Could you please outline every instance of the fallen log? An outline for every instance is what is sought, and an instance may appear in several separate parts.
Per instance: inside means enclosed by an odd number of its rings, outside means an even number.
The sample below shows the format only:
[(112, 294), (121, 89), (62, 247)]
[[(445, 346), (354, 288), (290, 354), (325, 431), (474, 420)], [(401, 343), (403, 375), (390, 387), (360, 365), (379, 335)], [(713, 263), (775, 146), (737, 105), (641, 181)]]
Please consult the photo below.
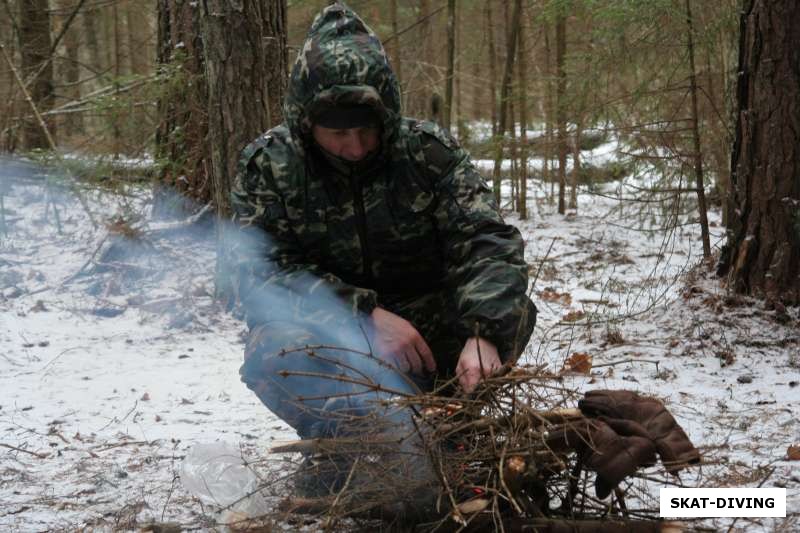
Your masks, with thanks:
[[(681, 533), (684, 529), (683, 524), (674, 521), (666, 522), (654, 520), (630, 519), (576, 520), (548, 518), (502, 517), (503, 530), (510, 532), (563, 533)], [(436, 531), (448, 531), (455, 530), (476, 533), (496, 529), (495, 517), (490, 513), (481, 514), (491, 506), (491, 500), (487, 498), (475, 498), (458, 505), (458, 512), (464, 515), (473, 515), (466, 526), (452, 522), (443, 522)], [(334, 496), (317, 498), (288, 497), (278, 504), (279, 511), (297, 514), (319, 515), (330, 511)], [(394, 516), (396, 509), (389, 507), (378, 509), (372, 509), (366, 512), (358, 512), (347, 515), (367, 519), (380, 517), (384, 519), (401, 518)]]

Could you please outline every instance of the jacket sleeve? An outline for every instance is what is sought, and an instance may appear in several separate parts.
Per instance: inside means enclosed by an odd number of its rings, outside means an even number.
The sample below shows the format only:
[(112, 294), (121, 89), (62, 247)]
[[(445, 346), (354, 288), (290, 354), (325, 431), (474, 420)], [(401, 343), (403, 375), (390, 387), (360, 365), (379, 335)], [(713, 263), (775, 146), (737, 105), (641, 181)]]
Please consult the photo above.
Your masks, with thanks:
[(239, 164), (231, 195), (234, 225), (229, 248), (237, 282), (239, 297), (243, 305), (249, 327), (276, 320), (305, 321), (331, 325), (348, 322), (362, 313), (369, 315), (376, 305), (376, 292), (350, 285), (309, 260), (290, 224), (284, 202), (271, 171), (269, 159), (264, 149), (247, 147)]
[(438, 199), (435, 216), (441, 237), (446, 265), (446, 283), (454, 298), (458, 315), (457, 334), (464, 340), (476, 334), (489, 340), (497, 347), (503, 362), (516, 360), (526, 345), (535, 325), (536, 308), (527, 295), (528, 285), (528, 266), (524, 260), (524, 243), (518, 229), (504, 222), (499, 213), (492, 193), (470, 160), (467, 153), (450, 140), (450, 145), (445, 147), (449, 153), (446, 169), (435, 185)]

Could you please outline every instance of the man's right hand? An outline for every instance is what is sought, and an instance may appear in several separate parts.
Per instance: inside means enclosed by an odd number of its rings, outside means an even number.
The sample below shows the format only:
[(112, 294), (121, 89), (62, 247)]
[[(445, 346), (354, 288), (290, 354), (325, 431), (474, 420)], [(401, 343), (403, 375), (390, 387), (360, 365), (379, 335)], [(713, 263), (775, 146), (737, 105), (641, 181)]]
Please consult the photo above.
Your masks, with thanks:
[(436, 366), (432, 352), (424, 339), (411, 323), (399, 316), (376, 306), (371, 315), (374, 328), (373, 349), (380, 358), (386, 360), (404, 372), (411, 372), (419, 375), (423, 374), (423, 368), (431, 372), (436, 371)]

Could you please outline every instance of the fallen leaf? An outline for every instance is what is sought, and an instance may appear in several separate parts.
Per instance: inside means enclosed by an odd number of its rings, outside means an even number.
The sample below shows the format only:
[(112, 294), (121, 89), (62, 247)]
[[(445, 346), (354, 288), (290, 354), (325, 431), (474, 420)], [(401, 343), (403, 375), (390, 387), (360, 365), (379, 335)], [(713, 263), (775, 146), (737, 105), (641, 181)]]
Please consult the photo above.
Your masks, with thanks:
[(561, 374), (570, 373), (574, 373), (586, 375), (590, 373), (592, 366), (592, 356), (584, 352), (575, 352), (570, 357), (565, 360), (561, 373)]
[(562, 317), (562, 321), (567, 322), (574, 322), (579, 320), (585, 317), (585, 312), (580, 310), (572, 311), (568, 313)]
[(731, 350), (723, 350), (716, 353), (717, 357), (721, 359), (721, 366), (723, 367), (728, 366), (734, 363), (735, 357)]
[(787, 455), (789, 460), (796, 461), (800, 461), (800, 445), (790, 445), (787, 450)]
[(558, 303), (565, 306), (569, 306), (572, 302), (571, 294), (567, 293), (560, 293), (553, 289), (549, 288), (545, 288), (544, 290), (538, 293), (538, 296), (541, 300), (549, 302)]

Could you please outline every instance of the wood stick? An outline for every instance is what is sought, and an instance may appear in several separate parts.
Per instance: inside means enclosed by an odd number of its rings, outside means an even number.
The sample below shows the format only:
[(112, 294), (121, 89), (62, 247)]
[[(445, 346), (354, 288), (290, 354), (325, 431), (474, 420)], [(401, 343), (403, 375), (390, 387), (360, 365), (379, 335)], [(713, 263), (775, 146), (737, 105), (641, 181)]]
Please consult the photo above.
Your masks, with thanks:
[(49, 457), (49, 454), (45, 453), (40, 453), (34, 452), (17, 447), (3, 443), (0, 443), (0, 446), (12, 450), (29, 454), (41, 459), (45, 459)]
[(383, 437), (377, 435), (361, 438), (355, 437), (325, 438), (305, 439), (290, 441), (271, 447), (268, 453), (272, 454), (277, 453), (338, 453), (364, 451), (375, 452), (377, 447), (397, 446), (403, 439), (397, 436)]
[[(523, 406), (525, 413), (530, 416), (527, 421), (529, 425), (532, 420), (535, 420), (538, 425), (543, 422), (552, 423), (559, 423), (584, 417), (578, 408), (562, 408), (546, 411), (536, 411), (526, 406)], [(445, 434), (454, 431), (461, 431), (469, 429), (480, 431), (487, 429), (491, 426), (506, 426), (510, 422), (505, 418), (483, 418), (468, 422), (452, 423), (447, 423), (433, 426), (437, 431)], [(521, 422), (518, 418), (517, 423)]]

